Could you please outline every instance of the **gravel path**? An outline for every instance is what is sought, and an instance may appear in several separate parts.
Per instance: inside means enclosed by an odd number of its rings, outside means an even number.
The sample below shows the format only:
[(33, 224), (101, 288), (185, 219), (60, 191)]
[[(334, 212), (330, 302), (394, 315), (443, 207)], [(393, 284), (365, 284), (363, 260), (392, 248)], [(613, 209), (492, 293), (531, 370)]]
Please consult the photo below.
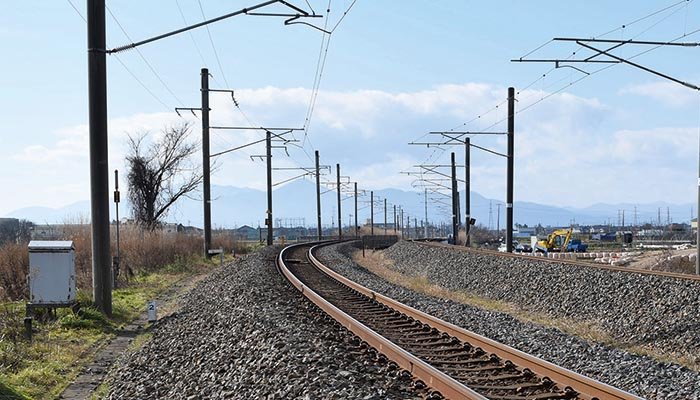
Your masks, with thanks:
[[(557, 330), (519, 321), (505, 313), (493, 312), (454, 302), (417, 293), (389, 283), (354, 263), (347, 255), (355, 248), (348, 244), (342, 244), (321, 249), (317, 255), (328, 266), (347, 277), (361, 284), (420, 310), (554, 363), (649, 399), (700, 399), (700, 374), (678, 365), (658, 362), (648, 357), (640, 356), (574, 337)], [(395, 255), (405, 247), (412, 248), (415, 244), (401, 242), (386, 252)], [(406, 260), (423, 261), (424, 254), (407, 252)], [(456, 266), (449, 264), (450, 270), (443, 270), (444, 275), (460, 275)], [(434, 268), (439, 268), (437, 262), (433, 261)]]
[(110, 399), (133, 399), (156, 398), (179, 399), (221, 399), (225, 398), (268, 399), (354, 399), (425, 398), (429, 393), (412, 389), (413, 381), (393, 365), (378, 363), (372, 351), (367, 351), (352, 334), (330, 320), (278, 274), (273, 261), (279, 248), (267, 248), (214, 272), (187, 295), (182, 311), (157, 323), (152, 332), (152, 338), (140, 350), (126, 356), (110, 379)]

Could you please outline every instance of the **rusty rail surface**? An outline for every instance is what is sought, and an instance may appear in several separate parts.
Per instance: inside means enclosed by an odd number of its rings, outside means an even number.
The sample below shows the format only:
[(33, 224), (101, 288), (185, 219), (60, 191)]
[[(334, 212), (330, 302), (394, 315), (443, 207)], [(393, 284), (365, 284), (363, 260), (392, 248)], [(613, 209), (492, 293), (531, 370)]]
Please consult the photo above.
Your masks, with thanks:
[(470, 253), (491, 255), (495, 256), (525, 259), (533, 261), (540, 261), (559, 264), (566, 264), (586, 267), (619, 272), (634, 273), (667, 277), (688, 280), (700, 281), (700, 275), (694, 275), (664, 271), (656, 271), (638, 268), (633, 268), (591, 263), (568, 259), (554, 259), (543, 257), (532, 256), (513, 253), (502, 252), (491, 250), (468, 248), (464, 246), (457, 246), (434, 242), (418, 241), (411, 241), (414, 243), (425, 246), (455, 250)]
[[(278, 267), (294, 286), (326, 312), (381, 353), (448, 398), (483, 399), (638, 399), (638, 397), (544, 361), (416, 310), (350, 281), (326, 267), (313, 256), (313, 248), (306, 252), (310, 244), (286, 247), (278, 257)], [(320, 275), (339, 287), (325, 288), (321, 285), (312, 289), (305, 283), (317, 280)], [(290, 259), (289, 253), (294, 253), (297, 259)], [(321, 298), (323, 293), (329, 300)]]

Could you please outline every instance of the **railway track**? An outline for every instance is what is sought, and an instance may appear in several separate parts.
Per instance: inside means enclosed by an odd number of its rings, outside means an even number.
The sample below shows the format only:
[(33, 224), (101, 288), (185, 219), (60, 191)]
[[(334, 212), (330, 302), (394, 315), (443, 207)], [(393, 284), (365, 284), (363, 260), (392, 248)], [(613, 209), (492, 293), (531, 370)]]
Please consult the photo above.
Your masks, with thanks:
[(416, 244), (426, 246), (450, 249), (456, 251), (479, 254), (486, 254), (501, 257), (506, 257), (546, 262), (550, 263), (574, 265), (604, 270), (631, 273), (636, 273), (646, 275), (651, 275), (668, 277), (694, 281), (700, 281), (700, 275), (691, 275), (687, 274), (663, 271), (658, 271), (636, 268), (616, 266), (601, 264), (597, 264), (590, 262), (584, 262), (567, 259), (554, 259), (543, 257), (534, 257), (530, 255), (525, 255), (514, 253), (506, 253), (497, 251), (469, 248), (462, 246), (447, 245), (442, 243), (419, 241), (412, 241)]
[(428, 385), (445, 397), (456, 399), (498, 399), (509, 400), (528, 399), (532, 400), (547, 399), (638, 399), (638, 397), (534, 357), (426, 314), (374, 292), (346, 279), (321, 264), (313, 255), (314, 243), (288, 246), (278, 255), (277, 264), (281, 273), (308, 298), (341, 324), (361, 338), (385, 357), (412, 373), (420, 383)]

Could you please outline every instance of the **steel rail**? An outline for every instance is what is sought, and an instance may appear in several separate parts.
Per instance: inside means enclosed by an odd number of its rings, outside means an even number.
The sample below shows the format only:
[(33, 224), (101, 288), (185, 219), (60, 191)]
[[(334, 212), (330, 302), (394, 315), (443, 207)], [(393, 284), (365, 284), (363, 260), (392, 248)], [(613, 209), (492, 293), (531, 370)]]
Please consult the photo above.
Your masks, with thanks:
[(333, 278), (359, 292), (422, 323), (429, 325), (472, 345), (480, 347), (487, 352), (492, 353), (505, 360), (509, 360), (519, 367), (527, 368), (539, 375), (548, 377), (558, 384), (564, 386), (569, 386), (580, 393), (580, 397), (586, 399), (604, 399), (637, 400), (642, 398), (551, 363), (452, 324), (410, 307), (369, 289), (352, 281), (333, 271), (321, 263), (313, 254), (316, 249), (330, 243), (323, 243), (312, 247), (309, 251), (309, 260), (319, 269)]
[(668, 277), (672, 278), (695, 281), (700, 281), (700, 276), (666, 271), (657, 271), (635, 268), (598, 264), (568, 259), (556, 259), (512, 253), (502, 252), (491, 250), (469, 248), (461, 246), (456, 246), (440, 243), (413, 240), (414, 243), (421, 245), (436, 247), (460, 251), (470, 253), (492, 255), (502, 257), (507, 257), (519, 259), (534, 260), (558, 264), (566, 264), (611, 271)]
[(310, 246), (307, 244), (296, 244), (284, 248), (279, 254), (276, 260), (278, 268), (287, 279), (305, 296), (325, 312), (353, 333), (403, 368), (428, 385), (441, 393), (445, 397), (458, 399), (481, 400), (486, 400), (487, 398), (472, 390), (403, 349), (356, 320), (324, 299), (310, 288), (305, 285), (286, 267), (284, 259), (286, 252), (299, 247)]

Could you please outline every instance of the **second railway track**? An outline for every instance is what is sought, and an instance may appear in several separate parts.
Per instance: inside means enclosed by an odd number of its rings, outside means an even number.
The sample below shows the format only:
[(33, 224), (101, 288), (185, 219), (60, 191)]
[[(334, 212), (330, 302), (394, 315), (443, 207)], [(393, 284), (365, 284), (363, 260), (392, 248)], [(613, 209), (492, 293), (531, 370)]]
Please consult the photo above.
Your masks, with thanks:
[(321, 264), (312, 254), (312, 244), (303, 244), (286, 247), (278, 257), (278, 268), (303, 294), (335, 319), (385, 356), (446, 397), (453, 398), (518, 400), (524, 399), (638, 399), (638, 397), (521, 352), (433, 317), (371, 291), (342, 277)]

